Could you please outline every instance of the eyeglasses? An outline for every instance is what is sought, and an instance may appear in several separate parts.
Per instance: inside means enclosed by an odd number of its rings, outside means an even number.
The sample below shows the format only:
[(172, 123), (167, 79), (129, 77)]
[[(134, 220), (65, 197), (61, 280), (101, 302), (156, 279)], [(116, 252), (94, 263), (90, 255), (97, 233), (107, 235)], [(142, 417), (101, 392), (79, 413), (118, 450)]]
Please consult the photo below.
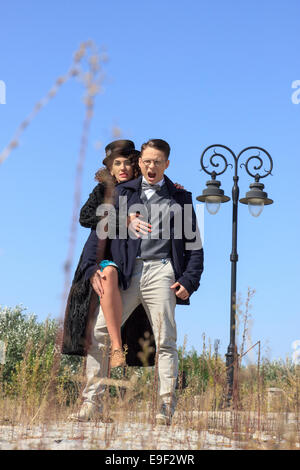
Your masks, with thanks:
[(151, 163), (153, 163), (155, 167), (159, 167), (163, 165), (165, 162), (165, 160), (145, 160), (141, 159), (142, 163), (146, 166), (147, 166), (147, 167), (151, 165)]

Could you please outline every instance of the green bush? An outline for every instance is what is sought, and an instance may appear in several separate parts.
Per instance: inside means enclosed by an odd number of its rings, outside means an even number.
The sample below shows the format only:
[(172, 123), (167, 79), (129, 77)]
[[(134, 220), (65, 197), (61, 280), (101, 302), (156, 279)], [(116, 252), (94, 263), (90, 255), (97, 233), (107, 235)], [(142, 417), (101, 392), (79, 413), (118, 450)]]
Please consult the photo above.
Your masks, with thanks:
[(20, 306), (17, 306), (13, 309), (5, 307), (0, 310), (0, 339), (5, 343), (6, 354), (5, 363), (3, 369), (3, 378), (5, 381), (9, 381), (16, 369), (17, 364), (21, 362), (25, 353), (26, 347), (30, 341), (32, 345), (32, 351), (35, 352), (43, 340), (45, 349), (51, 344), (54, 344), (57, 330), (56, 322), (52, 320), (46, 321), (46, 325), (37, 322), (37, 319), (35, 315), (27, 315), (22, 312), (26, 309)]
[(24, 307), (20, 306), (13, 308), (5, 307), (0, 309), (0, 340), (5, 344), (5, 362), (2, 366), (2, 380), (3, 390), (7, 393), (15, 395), (24, 395), (26, 390), (27, 395), (34, 391), (36, 395), (40, 395), (44, 393), (46, 387), (49, 387), (49, 383), (54, 365), (54, 358), (57, 357), (59, 362), (55, 370), (56, 377), (51, 377), (57, 381), (57, 386), (64, 384), (64, 388), (70, 391), (71, 395), (74, 395), (74, 389), (77, 390), (77, 384), (74, 383), (74, 377), (79, 370), (82, 363), (82, 357), (60, 355), (56, 344), (59, 331), (59, 324), (57, 320), (47, 319), (43, 322), (38, 322), (35, 314), (27, 314)]
[(192, 388), (194, 393), (197, 394), (204, 392), (208, 386), (219, 382), (224, 374), (224, 370), (225, 364), (217, 354), (213, 355), (205, 350), (200, 354), (193, 348), (188, 352), (184, 352), (182, 347), (178, 347), (179, 367), (179, 378), (182, 373), (186, 376), (187, 387)]

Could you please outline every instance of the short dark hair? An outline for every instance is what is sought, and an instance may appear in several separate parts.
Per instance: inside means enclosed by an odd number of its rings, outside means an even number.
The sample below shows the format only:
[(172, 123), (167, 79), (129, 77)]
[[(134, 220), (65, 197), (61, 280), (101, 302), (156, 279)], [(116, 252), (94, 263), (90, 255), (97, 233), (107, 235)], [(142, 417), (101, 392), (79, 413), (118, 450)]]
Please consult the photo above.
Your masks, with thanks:
[(141, 146), (141, 154), (147, 147), (151, 147), (161, 151), (165, 154), (167, 160), (169, 158), (170, 152), (170, 148), (169, 144), (165, 141), (161, 139), (150, 139)]

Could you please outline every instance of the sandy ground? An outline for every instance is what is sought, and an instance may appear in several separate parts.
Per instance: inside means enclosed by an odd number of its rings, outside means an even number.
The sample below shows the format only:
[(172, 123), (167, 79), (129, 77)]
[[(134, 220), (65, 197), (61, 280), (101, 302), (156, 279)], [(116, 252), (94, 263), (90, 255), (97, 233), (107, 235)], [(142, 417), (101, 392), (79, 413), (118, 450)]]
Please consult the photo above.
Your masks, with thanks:
[(45, 427), (35, 426), (24, 428), (16, 426), (1, 426), (0, 449), (5, 450), (27, 450), (31, 449), (58, 450), (142, 450), (150, 449), (171, 450), (222, 449), (236, 449), (240, 448), (237, 443), (223, 436), (216, 435), (206, 431), (199, 432), (190, 430), (183, 431), (176, 427), (166, 427), (158, 426), (154, 428), (138, 423), (116, 425), (112, 424), (79, 423), (73, 424), (69, 423), (61, 426), (49, 426)]
[[(40, 449), (49, 450), (173, 450), (193, 450), (204, 449), (214, 450), (257, 448), (258, 444), (261, 448), (283, 448), (290, 438), (288, 433), (298, 424), (294, 417), (285, 418), (286, 429), (279, 440), (277, 432), (264, 431), (253, 433), (250, 440), (247, 433), (247, 445), (244, 438), (246, 433), (232, 431), (232, 414), (219, 413), (211, 416), (204, 416), (215, 423), (215, 428), (208, 430), (194, 430), (190, 428), (184, 428), (178, 424), (172, 424), (172, 426), (154, 426), (140, 422), (119, 422), (109, 423), (93, 422), (75, 423), (71, 422), (56, 424), (33, 425), (1, 424), (0, 429), (0, 450), (36, 450)], [(299, 435), (293, 431), (293, 437), (294, 441), (293, 448), (300, 448)], [(272, 416), (268, 418), (274, 420), (279, 417)], [(226, 423), (229, 425), (226, 433)]]

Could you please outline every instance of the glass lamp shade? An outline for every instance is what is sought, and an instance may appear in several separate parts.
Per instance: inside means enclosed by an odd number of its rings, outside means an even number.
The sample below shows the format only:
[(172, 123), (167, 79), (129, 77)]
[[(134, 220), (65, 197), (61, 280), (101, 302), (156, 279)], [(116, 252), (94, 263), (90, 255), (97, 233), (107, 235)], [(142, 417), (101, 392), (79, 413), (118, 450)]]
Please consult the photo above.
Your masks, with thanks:
[(257, 217), (262, 213), (264, 206), (264, 200), (260, 198), (250, 198), (248, 201), (248, 207), (249, 211), (252, 216)]
[(221, 198), (218, 196), (207, 196), (205, 201), (206, 207), (209, 213), (213, 215), (217, 213), (220, 207), (221, 202)]

